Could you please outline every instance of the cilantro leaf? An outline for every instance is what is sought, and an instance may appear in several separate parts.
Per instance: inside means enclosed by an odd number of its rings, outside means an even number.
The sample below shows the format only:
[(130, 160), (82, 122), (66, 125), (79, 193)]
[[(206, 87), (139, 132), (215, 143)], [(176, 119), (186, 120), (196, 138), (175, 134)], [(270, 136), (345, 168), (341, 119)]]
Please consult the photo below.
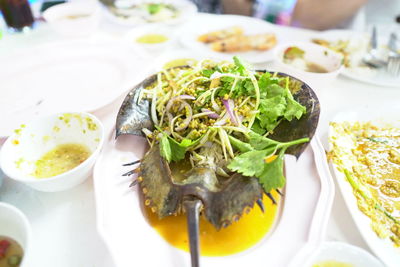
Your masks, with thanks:
[(268, 98), (271, 98), (279, 96), (284, 96), (285, 92), (285, 89), (279, 85), (277, 84), (271, 84), (267, 89), (267, 94)]
[(249, 176), (251, 177), (256, 175), (257, 171), (262, 170), (264, 167), (265, 162), (264, 161), (264, 157), (267, 155), (268, 151), (264, 150), (258, 150), (260, 151), (254, 150), (256, 151), (251, 151), (247, 152), (235, 157), (230, 163), (227, 167), (232, 171), (237, 171), (235, 172), (241, 173), (245, 176)]
[(294, 99), (288, 98), (287, 101), (287, 105), (286, 110), (284, 114), (285, 119), (289, 121), (290, 121), (294, 118), (300, 119), (306, 112), (306, 108), (296, 101)]
[(254, 94), (255, 90), (253, 82), (252, 83), (251, 79), (247, 79), (243, 81), (243, 86), (246, 90), (248, 95)]
[(245, 75), (246, 71), (246, 68), (244, 64), (239, 57), (235, 56), (234, 55), (233, 60), (237, 70), (241, 75)]
[(208, 78), (210, 78), (212, 74), (217, 70), (214, 69), (206, 69), (202, 70), (202, 75)]
[(161, 156), (167, 160), (169, 162), (171, 161), (172, 155), (171, 148), (168, 136), (167, 135), (163, 135), (160, 140), (160, 152)]
[(184, 139), (179, 143), (165, 134), (161, 137), (160, 142), (160, 152), (161, 156), (167, 160), (169, 162), (173, 161), (176, 162), (181, 160), (185, 158), (186, 149), (190, 146), (197, 142), (198, 141), (193, 141), (189, 139)]
[(286, 98), (284, 98), (280, 96), (276, 96), (271, 98), (270, 98), (260, 101), (260, 108), (261, 112), (271, 120), (276, 120), (279, 116), (283, 116), (285, 112), (287, 103), (285, 99)]
[(287, 105), (285, 98), (281, 96), (276, 96), (268, 99), (264, 99), (260, 101), (260, 109), (259, 107), (260, 113), (256, 115), (260, 122), (260, 126), (269, 131), (274, 129), (279, 123), (279, 118), (283, 116), (285, 113), (286, 107), (286, 103)]
[(283, 174), (283, 164), (285, 149), (281, 149), (276, 159), (269, 163), (265, 163), (262, 170), (257, 176), (265, 192), (270, 192), (271, 190), (283, 187), (285, 184), (285, 178)]
[(260, 91), (260, 95), (261, 99), (265, 98), (269, 98), (277, 95), (281, 95), (284, 93), (284, 89), (280, 86), (279, 87), (279, 82), (281, 79), (277, 77), (273, 77), (270, 73), (266, 72), (259, 77), (258, 83)]
[[(283, 162), (286, 149), (290, 146), (310, 141), (308, 138), (304, 138), (282, 143), (262, 136), (253, 132), (249, 132), (248, 136), (249, 138), (249, 144), (243, 142), (232, 137), (229, 138), (233, 146), (240, 144), (239, 150), (243, 153), (233, 158), (233, 160), (227, 165), (228, 169), (242, 174), (246, 176), (254, 177), (258, 178), (261, 185), (266, 193), (270, 192), (271, 190), (283, 187), (285, 183), (285, 178), (283, 174)], [(252, 147), (250, 148), (241, 144), (243, 143)], [(249, 151), (243, 152), (246, 149), (252, 149)]]

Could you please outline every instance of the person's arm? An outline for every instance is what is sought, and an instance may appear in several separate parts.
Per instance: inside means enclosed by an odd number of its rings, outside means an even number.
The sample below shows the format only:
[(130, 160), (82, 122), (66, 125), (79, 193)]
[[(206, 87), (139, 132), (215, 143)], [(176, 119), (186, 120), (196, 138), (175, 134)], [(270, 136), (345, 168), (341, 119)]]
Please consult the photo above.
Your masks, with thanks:
[(233, 14), (250, 16), (252, 15), (253, 7), (253, 1), (251, 0), (221, 0), (222, 4), (223, 12), (226, 14)]
[(298, 0), (293, 13), (292, 22), (293, 26), (294, 25), (312, 29), (321, 30), (328, 29), (336, 26), (343, 21), (347, 20), (355, 14), (368, 0)]

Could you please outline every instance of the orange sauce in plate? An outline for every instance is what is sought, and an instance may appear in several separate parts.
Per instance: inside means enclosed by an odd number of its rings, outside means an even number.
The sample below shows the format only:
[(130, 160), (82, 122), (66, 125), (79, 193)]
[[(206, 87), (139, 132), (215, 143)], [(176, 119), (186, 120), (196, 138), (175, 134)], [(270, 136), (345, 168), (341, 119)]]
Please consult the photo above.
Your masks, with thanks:
[[(240, 220), (231, 224), (231, 225), (218, 231), (202, 215), (200, 218), (200, 245), (201, 255), (206, 256), (224, 256), (234, 254), (245, 250), (255, 245), (271, 230), (278, 212), (280, 200), (280, 196), (275, 192), (270, 192), (278, 203), (278, 205), (274, 205), (268, 197), (264, 196), (263, 201), (265, 209), (264, 214), (256, 204), (248, 214), (244, 214)], [(153, 213), (147, 206), (144, 210), (146, 216), (151, 226), (170, 244), (175, 247), (185, 251), (189, 251), (189, 244), (187, 232), (186, 214), (181, 214), (177, 216), (170, 216), (163, 219), (159, 220), (157, 215)]]

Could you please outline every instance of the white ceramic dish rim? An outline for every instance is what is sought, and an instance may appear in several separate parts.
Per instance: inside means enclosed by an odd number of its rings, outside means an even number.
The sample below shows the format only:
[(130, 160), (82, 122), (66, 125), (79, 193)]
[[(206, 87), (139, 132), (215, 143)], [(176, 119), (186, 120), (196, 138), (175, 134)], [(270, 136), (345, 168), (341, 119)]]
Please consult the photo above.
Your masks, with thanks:
[(274, 50), (274, 58), (278, 63), (283, 65), (287, 68), (295, 72), (297, 72), (309, 75), (315, 75), (315, 77), (322, 77), (334, 74), (343, 72), (344, 68), (343, 64), (340, 64), (338, 68), (333, 70), (326, 73), (320, 73), (312, 72), (301, 70), (291, 65), (284, 62), (282, 58), (283, 54), (283, 53), (287, 48), (292, 47), (294, 46), (303, 48), (307, 54), (307, 48), (320, 51), (326, 51), (328, 50), (330, 54), (334, 55), (337, 59), (339, 61), (341, 61), (343, 57), (342, 55), (332, 50), (330, 50), (322, 46), (307, 42), (302, 41), (304, 42), (299, 41), (301, 42), (291, 42), (283, 43), (277, 46)]
[[(0, 166), (4, 173), (5, 174), (12, 179), (22, 182), (36, 183), (40, 183), (44, 182), (47, 183), (48, 181), (59, 180), (63, 179), (67, 176), (73, 175), (78, 172), (82, 169), (87, 167), (93, 157), (96, 157), (101, 150), (104, 142), (105, 133), (104, 132), (104, 127), (101, 121), (95, 116), (89, 113), (83, 112), (61, 112), (56, 114), (46, 115), (38, 118), (37, 121), (44, 120), (68, 113), (69, 114), (78, 114), (82, 116), (86, 116), (92, 119), (96, 124), (98, 128), (100, 135), (98, 144), (96, 148), (90, 155), (86, 160), (76, 167), (68, 171), (55, 176), (44, 179), (37, 179), (33, 177), (29, 176), (21, 175), (14, 175), (14, 172), (8, 171), (9, 167), (2, 165), (4, 164), (1, 159), (6, 156), (3, 149), (0, 150)], [(9, 144), (14, 138), (17, 134), (13, 134), (7, 139), (4, 145)], [(25, 125), (34, 124), (36, 120)]]
[[(390, 240), (378, 238), (376, 234), (370, 226), (370, 219), (358, 209), (356, 199), (352, 192), (352, 190), (343, 173), (337, 170), (337, 166), (331, 162), (330, 165), (342, 195), (345, 200), (346, 205), (361, 235), (371, 249), (388, 267), (397, 267), (400, 260), (400, 250), (395, 248)], [(371, 108), (359, 108), (340, 112), (333, 117), (332, 122), (353, 121), (371, 121), (381, 125), (387, 123), (391, 124), (396, 123), (398, 128), (400, 125), (400, 119), (396, 118), (396, 114), (399, 114), (400, 108), (394, 104), (389, 103), (385, 107), (381, 108), (375, 112), (371, 113)], [(331, 139), (332, 131), (330, 127), (329, 133), (329, 137)], [(331, 144), (329, 144), (329, 149), (332, 149)]]

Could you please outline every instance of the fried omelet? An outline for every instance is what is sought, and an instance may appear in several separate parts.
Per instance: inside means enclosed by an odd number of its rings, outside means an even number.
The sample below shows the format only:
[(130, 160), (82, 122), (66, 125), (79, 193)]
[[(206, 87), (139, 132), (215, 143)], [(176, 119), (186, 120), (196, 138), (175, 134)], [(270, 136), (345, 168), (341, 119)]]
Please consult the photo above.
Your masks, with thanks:
[(332, 134), (330, 140), (332, 149), (329, 153), (329, 159), (337, 166), (338, 170), (344, 173), (348, 181), (353, 188), (353, 192), (357, 199), (358, 208), (371, 219), (371, 227), (380, 238), (389, 238), (396, 247), (400, 247), (400, 129), (388, 126), (383, 127), (379, 127), (369, 122), (356, 122), (354, 123), (344, 122), (342, 123), (331, 123)]

